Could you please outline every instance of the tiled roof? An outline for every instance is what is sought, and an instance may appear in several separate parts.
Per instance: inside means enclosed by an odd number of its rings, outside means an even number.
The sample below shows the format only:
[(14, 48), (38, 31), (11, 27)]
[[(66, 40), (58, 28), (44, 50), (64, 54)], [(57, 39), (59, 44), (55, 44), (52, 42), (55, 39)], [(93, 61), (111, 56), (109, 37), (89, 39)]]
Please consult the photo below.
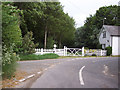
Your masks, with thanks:
[(103, 28), (109, 32), (111, 36), (112, 35), (120, 35), (120, 26), (115, 26), (107, 25), (103, 25)]

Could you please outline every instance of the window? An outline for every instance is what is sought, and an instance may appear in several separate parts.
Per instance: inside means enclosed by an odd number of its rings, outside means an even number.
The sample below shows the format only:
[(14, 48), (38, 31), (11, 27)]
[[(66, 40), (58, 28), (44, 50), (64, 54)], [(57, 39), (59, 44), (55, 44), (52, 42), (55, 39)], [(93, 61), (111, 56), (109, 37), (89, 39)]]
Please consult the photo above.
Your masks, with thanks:
[(106, 31), (103, 31), (103, 38), (106, 38)]

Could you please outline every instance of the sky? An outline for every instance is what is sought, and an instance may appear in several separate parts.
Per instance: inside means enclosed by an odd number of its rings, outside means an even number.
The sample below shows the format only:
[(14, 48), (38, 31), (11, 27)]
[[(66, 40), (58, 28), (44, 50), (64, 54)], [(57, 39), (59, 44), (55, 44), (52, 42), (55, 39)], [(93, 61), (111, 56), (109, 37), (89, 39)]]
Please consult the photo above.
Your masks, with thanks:
[(96, 13), (96, 9), (97, 11), (100, 7), (105, 6), (114, 5), (118, 5), (118, 3), (120, 0), (59, 0), (64, 7), (64, 12), (69, 14), (69, 16), (74, 18), (76, 23), (76, 28), (79, 27), (83, 26), (84, 24), (85, 19), (86, 21), (86, 17), (90, 17), (88, 16), (93, 15)]

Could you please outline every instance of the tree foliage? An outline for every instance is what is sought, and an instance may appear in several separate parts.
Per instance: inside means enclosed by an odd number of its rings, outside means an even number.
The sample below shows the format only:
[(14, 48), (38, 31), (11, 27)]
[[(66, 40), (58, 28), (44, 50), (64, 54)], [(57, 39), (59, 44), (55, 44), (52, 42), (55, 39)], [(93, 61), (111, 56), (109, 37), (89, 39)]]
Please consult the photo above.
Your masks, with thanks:
[(13, 3), (4, 2), (3, 4), (2, 2), (2, 46), (3, 44), (2, 48), (3, 46), (2, 55), (2, 74), (3, 78), (9, 78), (13, 76), (15, 71), (16, 71), (16, 63), (17, 65), (16, 61), (18, 61), (20, 59), (18, 55), (16, 55), (15, 50), (16, 52), (15, 48), (17, 48), (21, 46), (22, 42), (22, 38), (21, 31), (19, 27), (20, 21), (19, 13), (21, 13), (21, 11), (15, 7), (14, 8)]
[[(74, 19), (72, 18), (67, 14), (63, 12), (63, 6), (59, 3), (61, 2), (39, 2), (35, 3), (31, 2), (27, 3), (24, 2), (18, 3), (19, 2), (13, 4), (19, 8), (19, 9), (23, 10), (23, 15), (21, 15), (21, 19), (23, 23), (20, 24), (22, 32), (23, 37), (25, 35), (27, 31), (31, 31), (33, 32), (34, 42), (37, 43), (38, 41), (39, 45), (38, 47), (43, 48), (52, 48), (53, 43), (56, 43), (60, 49), (60, 47), (63, 47), (63, 45), (71, 45), (75, 44), (73, 42), (75, 29), (74, 25), (75, 25)], [(70, 36), (72, 37), (69, 37)]]
[(39, 44), (34, 44), (33, 40), (34, 40), (33, 36), (32, 38), (33, 34), (30, 30), (30, 32), (27, 32), (26, 36), (25, 34), (23, 38), (23, 43), (22, 47), (24, 55), (25, 54), (31, 54), (35, 53), (35, 49), (38, 45)]
[[(98, 9), (94, 15), (91, 15), (87, 18), (86, 18), (84, 26), (82, 27), (77, 28), (76, 35), (75, 33), (76, 37), (76, 42), (75, 42), (77, 47), (81, 47), (84, 46), (90, 48), (101, 48), (101, 47), (98, 40), (98, 35), (100, 31), (101, 27), (102, 29), (103, 23), (103, 21), (105, 25), (120, 25), (120, 22), (118, 22), (118, 16), (119, 18), (118, 11), (118, 6), (114, 5), (112, 6), (110, 6), (100, 7), (99, 10)], [(104, 19), (105, 18), (107, 19)]]
[(11, 3), (2, 3), (2, 39), (5, 45), (8, 47), (13, 43), (17, 46), (20, 46), (22, 43), (22, 38), (21, 31), (19, 27), (19, 23), (20, 25), (19, 21), (20, 21), (18, 13), (21, 13), (21, 11), (15, 7), (11, 5), (13, 4)]

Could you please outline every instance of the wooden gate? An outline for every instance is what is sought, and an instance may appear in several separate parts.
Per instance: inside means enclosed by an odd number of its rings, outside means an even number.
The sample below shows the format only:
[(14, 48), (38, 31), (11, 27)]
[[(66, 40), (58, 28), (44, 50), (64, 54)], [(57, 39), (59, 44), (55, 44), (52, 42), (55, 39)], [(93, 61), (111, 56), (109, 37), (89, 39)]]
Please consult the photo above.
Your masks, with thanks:
[(82, 48), (70, 48), (64, 47), (64, 56), (84, 56), (84, 47)]

